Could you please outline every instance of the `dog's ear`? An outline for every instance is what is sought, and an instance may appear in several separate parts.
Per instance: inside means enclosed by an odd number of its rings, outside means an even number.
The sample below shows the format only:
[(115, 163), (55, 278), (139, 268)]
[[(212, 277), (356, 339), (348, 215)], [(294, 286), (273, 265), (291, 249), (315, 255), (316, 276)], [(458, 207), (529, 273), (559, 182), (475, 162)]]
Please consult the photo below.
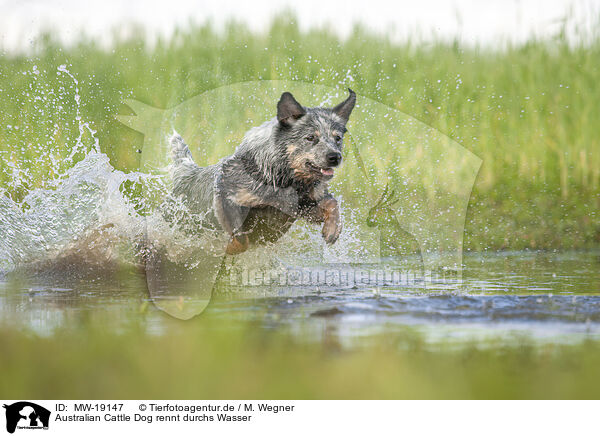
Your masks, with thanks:
[(347, 122), (353, 109), (355, 105), (356, 100), (356, 96), (355, 92), (348, 88), (349, 94), (348, 98), (344, 101), (333, 108), (333, 112), (342, 118), (346, 122)]
[(288, 92), (284, 92), (281, 97), (277, 105), (277, 118), (280, 123), (288, 126), (307, 113), (305, 110), (295, 99), (292, 94)]

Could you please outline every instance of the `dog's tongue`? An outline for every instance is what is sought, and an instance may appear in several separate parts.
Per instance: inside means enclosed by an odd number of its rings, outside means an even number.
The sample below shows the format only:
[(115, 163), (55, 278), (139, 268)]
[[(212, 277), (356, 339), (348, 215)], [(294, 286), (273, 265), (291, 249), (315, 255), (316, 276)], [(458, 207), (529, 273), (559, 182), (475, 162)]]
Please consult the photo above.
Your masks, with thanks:
[(333, 176), (334, 172), (334, 169), (332, 168), (324, 168), (326, 169), (321, 169), (321, 173), (326, 176)]

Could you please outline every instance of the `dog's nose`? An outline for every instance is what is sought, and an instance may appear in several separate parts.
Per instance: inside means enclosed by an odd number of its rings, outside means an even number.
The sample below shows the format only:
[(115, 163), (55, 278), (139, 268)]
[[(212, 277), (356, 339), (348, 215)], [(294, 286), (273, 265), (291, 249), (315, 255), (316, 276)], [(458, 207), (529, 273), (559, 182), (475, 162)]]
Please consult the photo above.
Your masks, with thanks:
[(337, 152), (329, 152), (326, 156), (327, 164), (331, 166), (336, 166), (340, 163), (342, 158), (341, 153), (336, 151)]

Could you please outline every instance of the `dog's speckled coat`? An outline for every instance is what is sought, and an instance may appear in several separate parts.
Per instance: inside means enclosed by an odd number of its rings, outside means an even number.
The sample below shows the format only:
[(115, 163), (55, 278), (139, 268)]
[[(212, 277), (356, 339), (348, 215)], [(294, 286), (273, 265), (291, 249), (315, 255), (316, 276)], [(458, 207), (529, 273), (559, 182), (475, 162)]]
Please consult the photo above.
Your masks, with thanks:
[(322, 234), (327, 243), (334, 243), (342, 230), (337, 202), (329, 192), (327, 183), (333, 176), (334, 170), (341, 162), (342, 142), (348, 120), (356, 101), (356, 94), (349, 89), (349, 97), (334, 108), (307, 108), (300, 105), (289, 92), (283, 93), (277, 105), (277, 117), (248, 131), (233, 155), (225, 158), (215, 165), (200, 167), (194, 163), (190, 150), (179, 135), (175, 134), (171, 139), (173, 190), (174, 195), (182, 197), (192, 211), (209, 212), (209, 218), (232, 237), (225, 251), (230, 255), (245, 251), (250, 244), (276, 240), (287, 231), (299, 216), (313, 222), (324, 223)]

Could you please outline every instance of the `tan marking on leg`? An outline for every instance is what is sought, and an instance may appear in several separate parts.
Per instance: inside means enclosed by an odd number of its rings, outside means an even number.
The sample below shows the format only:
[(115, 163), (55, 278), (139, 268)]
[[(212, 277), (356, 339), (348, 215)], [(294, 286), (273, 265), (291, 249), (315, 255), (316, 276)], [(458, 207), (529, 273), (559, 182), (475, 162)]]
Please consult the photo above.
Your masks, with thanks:
[(342, 229), (339, 212), (339, 208), (336, 200), (332, 198), (328, 198), (319, 203), (319, 207), (322, 211), (324, 219), (324, 223), (322, 231), (322, 235), (327, 244), (333, 244), (338, 238)]
[(234, 255), (239, 254), (244, 252), (248, 249), (249, 245), (249, 241), (247, 235), (244, 234), (232, 236), (226, 248), (226, 254), (230, 255)]

